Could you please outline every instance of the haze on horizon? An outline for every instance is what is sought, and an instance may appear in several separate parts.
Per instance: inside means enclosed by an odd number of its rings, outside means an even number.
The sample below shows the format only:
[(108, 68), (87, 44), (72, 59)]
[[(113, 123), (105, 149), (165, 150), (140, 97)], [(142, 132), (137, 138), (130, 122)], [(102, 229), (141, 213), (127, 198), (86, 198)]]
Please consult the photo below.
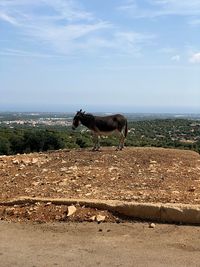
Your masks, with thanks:
[(200, 113), (200, 34), (200, 1), (192, 0), (121, 0), (117, 1), (69, 0), (0, 0), (0, 28), (1, 32), (0, 43), (0, 111), (53, 111), (72, 112), (81, 108), (87, 111), (106, 111), (110, 112), (121, 111), (125, 112), (186, 113)]

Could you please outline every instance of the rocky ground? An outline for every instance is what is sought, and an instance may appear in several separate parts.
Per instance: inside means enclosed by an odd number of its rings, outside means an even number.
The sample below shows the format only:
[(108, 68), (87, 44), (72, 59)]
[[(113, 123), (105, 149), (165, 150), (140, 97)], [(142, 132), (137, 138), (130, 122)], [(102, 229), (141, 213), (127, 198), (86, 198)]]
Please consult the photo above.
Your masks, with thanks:
[[(126, 148), (122, 151), (115, 151), (115, 149), (105, 147), (99, 152), (93, 152), (88, 149), (55, 151), (44, 153), (37, 153), (0, 157), (0, 201), (3, 201), (22, 196), (36, 197), (71, 198), (133, 201), (140, 202), (184, 203), (195, 204), (200, 204), (200, 155), (192, 151), (157, 148)], [(100, 220), (115, 221), (119, 219), (106, 211), (98, 211), (76, 206), (76, 210), (73, 215), (68, 216), (68, 207), (64, 206), (57, 206), (50, 203), (45, 204), (39, 203), (35, 205), (21, 206), (17, 205), (10, 207), (0, 206), (0, 218), (3, 219), (40, 221), (65, 220), (75, 219), (76, 221), (89, 220), (98, 220), (96, 216), (100, 215)]]

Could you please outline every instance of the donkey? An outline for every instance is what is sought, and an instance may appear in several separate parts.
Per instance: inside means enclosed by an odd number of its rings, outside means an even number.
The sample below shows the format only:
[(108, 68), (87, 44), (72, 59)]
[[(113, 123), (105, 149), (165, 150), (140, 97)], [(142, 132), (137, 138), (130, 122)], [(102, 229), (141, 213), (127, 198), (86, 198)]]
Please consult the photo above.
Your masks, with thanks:
[(77, 112), (73, 119), (72, 128), (74, 130), (78, 127), (80, 123), (88, 128), (92, 132), (93, 136), (94, 145), (93, 150), (95, 151), (100, 149), (100, 146), (99, 139), (101, 135), (109, 135), (113, 133), (118, 133), (120, 136), (119, 144), (117, 148), (117, 150), (122, 150), (124, 146), (125, 139), (127, 135), (128, 129), (127, 124), (127, 120), (123, 115), (119, 114), (112, 115), (108, 116), (94, 116), (94, 115), (83, 112), (82, 109), (81, 110)]

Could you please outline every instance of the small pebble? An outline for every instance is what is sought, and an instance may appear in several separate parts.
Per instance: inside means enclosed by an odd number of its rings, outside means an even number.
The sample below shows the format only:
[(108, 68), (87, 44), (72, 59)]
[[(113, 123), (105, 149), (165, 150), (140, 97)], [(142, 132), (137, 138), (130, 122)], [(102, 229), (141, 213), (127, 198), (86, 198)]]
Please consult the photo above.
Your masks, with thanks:
[(149, 228), (155, 228), (156, 225), (154, 223), (150, 223), (149, 226)]

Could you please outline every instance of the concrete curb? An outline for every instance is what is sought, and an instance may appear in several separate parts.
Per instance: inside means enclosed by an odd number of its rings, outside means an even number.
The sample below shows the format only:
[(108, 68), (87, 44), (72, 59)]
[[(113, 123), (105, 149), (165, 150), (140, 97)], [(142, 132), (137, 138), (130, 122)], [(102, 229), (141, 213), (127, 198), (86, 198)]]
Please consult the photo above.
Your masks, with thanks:
[(200, 225), (200, 205), (180, 204), (173, 204), (169, 203), (165, 204), (159, 203), (148, 203), (126, 202), (114, 200), (97, 200), (93, 199), (89, 200), (83, 199), (69, 199), (61, 198), (57, 199), (49, 198), (40, 198), (36, 197), (32, 198), (28, 197), (21, 197), (19, 198), (6, 201), (0, 201), (0, 205), (8, 206), (28, 204), (33, 204), (37, 202), (41, 202), (45, 203), (50, 202), (57, 205), (66, 205), (79, 204), (83, 206), (100, 209), (107, 210), (111, 212), (116, 212), (122, 215), (128, 216), (137, 219), (147, 220), (151, 220), (159, 222), (176, 223), (191, 224)]

